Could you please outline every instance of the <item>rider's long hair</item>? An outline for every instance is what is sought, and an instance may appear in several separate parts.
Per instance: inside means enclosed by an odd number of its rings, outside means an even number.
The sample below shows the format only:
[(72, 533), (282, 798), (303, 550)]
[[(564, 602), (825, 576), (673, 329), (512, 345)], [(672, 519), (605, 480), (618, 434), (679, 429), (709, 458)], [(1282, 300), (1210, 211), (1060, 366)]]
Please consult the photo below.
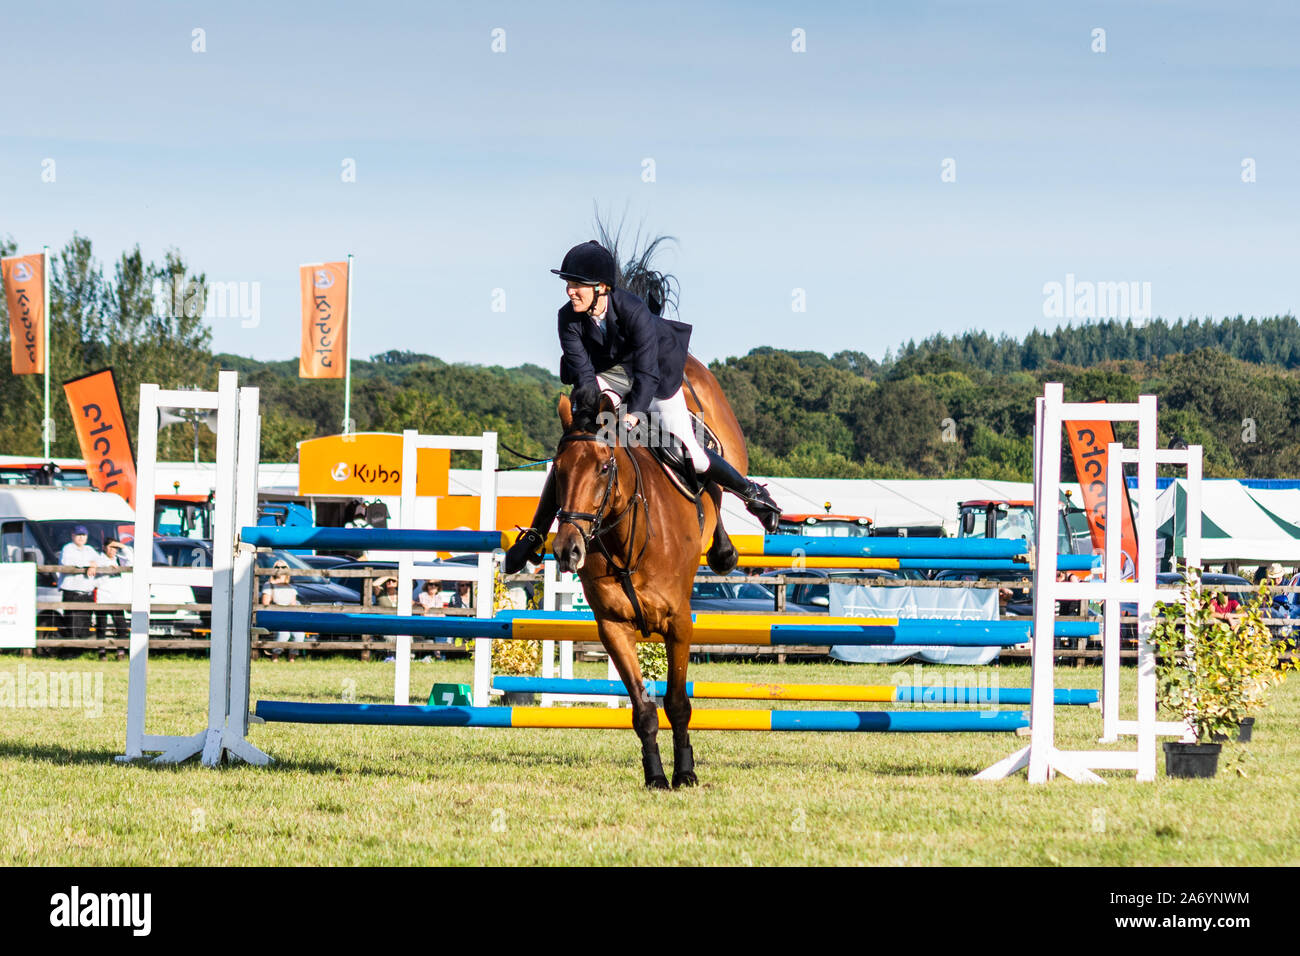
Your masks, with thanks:
[(618, 286), (642, 299), (654, 314), (662, 316), (669, 305), (675, 313), (678, 307), (680, 284), (676, 277), (652, 268), (652, 261), (661, 243), (678, 241), (674, 237), (661, 235), (650, 240), (641, 248), (641, 233), (639, 228), (631, 243), (631, 250), (625, 263), (619, 246), (624, 224), (622, 220), (612, 231), (602, 219), (597, 209), (595, 220), (596, 231), (600, 241), (612, 254), (619, 267)]

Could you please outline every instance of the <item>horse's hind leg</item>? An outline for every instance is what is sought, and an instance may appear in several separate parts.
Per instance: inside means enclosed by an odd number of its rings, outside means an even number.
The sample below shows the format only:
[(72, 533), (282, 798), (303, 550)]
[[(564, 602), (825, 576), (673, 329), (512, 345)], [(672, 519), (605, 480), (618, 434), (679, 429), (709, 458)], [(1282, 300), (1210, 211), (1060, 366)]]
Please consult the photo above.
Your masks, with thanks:
[(738, 561), (738, 553), (723, 525), (721, 505), (722, 490), (715, 484), (711, 483), (705, 492), (713, 502), (716, 515), (716, 520), (712, 540), (706, 556), (709, 567), (716, 574), (726, 575), (736, 568)]
[(688, 732), (691, 713), (691, 704), (685, 688), (693, 628), (688, 612), (684, 618), (678, 617), (665, 638), (667, 644), (668, 666), (667, 690), (664, 701), (665, 711), (672, 727), (674, 747), (674, 763), (671, 787), (695, 786), (698, 782), (694, 769), (693, 753)]
[(598, 628), (602, 643), (610, 655), (630, 697), (633, 713), (633, 727), (642, 744), (642, 760), (646, 787), (656, 789), (668, 789), (669, 783), (664, 771), (657, 742), (659, 724), (658, 711), (655, 701), (645, 687), (636, 651), (636, 638), (639, 633), (634, 625), (612, 621), (600, 621)]

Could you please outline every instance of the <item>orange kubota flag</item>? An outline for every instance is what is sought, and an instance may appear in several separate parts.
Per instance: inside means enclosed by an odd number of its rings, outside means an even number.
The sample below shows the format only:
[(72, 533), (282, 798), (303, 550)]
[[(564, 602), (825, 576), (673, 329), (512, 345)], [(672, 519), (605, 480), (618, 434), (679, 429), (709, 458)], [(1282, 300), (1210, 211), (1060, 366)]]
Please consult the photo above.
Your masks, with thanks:
[[(1106, 484), (1108, 461), (1108, 444), (1115, 441), (1112, 422), (1104, 421), (1065, 421), (1065, 426), (1077, 478), (1080, 484), (1095, 553), (1100, 553), (1104, 547), (1105, 531), (1112, 512), (1112, 503), (1108, 500)], [(1132, 511), (1126, 483), (1121, 483), (1120, 499), (1115, 505), (1120, 509), (1121, 525), (1121, 550), (1128, 560), (1124, 562), (1127, 575), (1132, 573), (1128, 561), (1132, 561), (1131, 568), (1136, 569), (1137, 545)]]
[(112, 369), (103, 370), (63, 382), (83, 458), (94, 487), (102, 491), (117, 493), (133, 506), (136, 487), (136, 468), (118, 391)]
[(302, 297), (302, 330), (299, 375), (303, 378), (344, 378), (347, 351), (348, 321), (347, 306), (348, 262), (306, 264), (299, 268)]
[(45, 303), (45, 284), (44, 255), (39, 253), (27, 256), (0, 259), (0, 264), (8, 305), (12, 351), (11, 356), (12, 373), (16, 375), (45, 373), (46, 359), (44, 343)]

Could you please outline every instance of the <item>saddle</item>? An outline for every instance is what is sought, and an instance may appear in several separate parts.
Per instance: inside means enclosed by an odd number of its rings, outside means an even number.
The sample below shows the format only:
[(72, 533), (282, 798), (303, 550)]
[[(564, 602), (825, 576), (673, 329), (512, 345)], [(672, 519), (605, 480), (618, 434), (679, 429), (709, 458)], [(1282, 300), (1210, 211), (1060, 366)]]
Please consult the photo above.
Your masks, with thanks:
[[(650, 450), (676, 489), (690, 501), (697, 502), (703, 490), (703, 476), (696, 471), (691, 457), (678, 437), (665, 431), (660, 434), (659, 442), (652, 444)], [(705, 422), (692, 412), (691, 421), (696, 436), (703, 446), (719, 455), (723, 455), (723, 449), (717, 437)]]

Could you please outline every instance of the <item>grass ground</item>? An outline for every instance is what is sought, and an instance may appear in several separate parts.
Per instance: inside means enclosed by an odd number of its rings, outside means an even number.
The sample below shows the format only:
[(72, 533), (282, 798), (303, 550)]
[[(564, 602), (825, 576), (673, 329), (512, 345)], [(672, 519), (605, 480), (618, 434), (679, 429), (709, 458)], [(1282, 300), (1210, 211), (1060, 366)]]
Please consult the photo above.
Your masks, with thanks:
[[(1058, 781), (1032, 788), (1023, 779), (974, 783), (972, 775), (1024, 743), (1013, 735), (792, 734), (700, 732), (693, 735), (701, 788), (684, 792), (643, 791), (638, 747), (631, 731), (440, 729), (271, 724), (252, 727), (250, 738), (279, 761), (272, 768), (120, 766), (112, 760), (124, 744), (126, 663), (0, 656), (0, 680), (63, 671), (102, 675), (102, 714), (89, 717), (84, 709), (10, 706), (0, 694), (0, 772), (7, 814), (0, 824), (0, 861), (6, 864), (135, 865), (719, 864), (724, 865), (1275, 865), (1300, 863), (1295, 795), (1300, 786), (1300, 680), (1289, 681), (1257, 723), (1252, 744), (1227, 746), (1217, 779), (1197, 781), (1167, 779), (1143, 786), (1116, 774), (1104, 788)], [(331, 658), (293, 663), (254, 662), (253, 698), (338, 701), (350, 690), (360, 702), (391, 700), (392, 665)], [(150, 733), (191, 733), (203, 726), (207, 660), (160, 658), (150, 664)], [(694, 679), (891, 684), (901, 668), (817, 664), (707, 663), (692, 666)], [(1094, 749), (1101, 716), (1088, 708), (1057, 708), (1060, 739), (1065, 747)], [(436, 680), (470, 680), (468, 662), (415, 663), (411, 686), (426, 689)], [(1061, 686), (1096, 687), (1098, 669), (1061, 670)], [(1028, 686), (1028, 668), (1008, 665), (994, 672), (1002, 686)], [(781, 703), (779, 707), (878, 709), (882, 706)], [(767, 706), (752, 702), (700, 701), (696, 707)], [(604, 677), (604, 666), (588, 665), (578, 675)], [(666, 759), (672, 738), (662, 735)]]

